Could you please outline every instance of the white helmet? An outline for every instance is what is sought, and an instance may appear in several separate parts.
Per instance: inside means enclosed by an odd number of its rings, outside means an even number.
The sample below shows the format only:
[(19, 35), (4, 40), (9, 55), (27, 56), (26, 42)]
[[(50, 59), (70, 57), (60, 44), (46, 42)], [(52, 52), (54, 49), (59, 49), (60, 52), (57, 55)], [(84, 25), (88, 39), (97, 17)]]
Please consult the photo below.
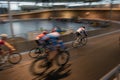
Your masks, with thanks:
[(1, 34), (0, 37), (8, 37), (8, 35), (6, 34)]

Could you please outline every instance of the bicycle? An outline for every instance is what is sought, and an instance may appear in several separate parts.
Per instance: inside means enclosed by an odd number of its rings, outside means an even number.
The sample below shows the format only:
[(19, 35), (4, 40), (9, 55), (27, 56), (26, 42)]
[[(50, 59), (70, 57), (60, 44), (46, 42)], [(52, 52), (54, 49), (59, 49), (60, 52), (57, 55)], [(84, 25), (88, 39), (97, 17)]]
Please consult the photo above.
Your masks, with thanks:
[[(37, 75), (42, 75), (46, 70), (50, 68), (53, 62), (53, 60), (51, 64), (48, 63), (50, 62), (48, 58), (49, 49), (45, 49), (46, 51), (45, 50), (46, 53), (47, 54), (38, 58), (34, 61), (33, 62), (31, 66), (30, 65), (30, 69), (32, 73), (32, 74)], [(69, 52), (65, 49), (63, 50), (57, 49), (57, 54), (55, 58), (53, 59), (55, 60), (57, 65), (59, 66), (63, 66), (68, 63), (70, 56)]]
[(79, 46), (83, 46), (87, 44), (87, 37), (81, 36), (77, 36), (79, 37), (76, 37), (74, 41), (72, 43), (72, 47), (75, 48)]
[[(7, 61), (12, 64), (16, 64), (20, 62), (22, 58), (21, 54), (17, 53), (14, 53), (10, 51), (5, 51), (5, 56), (4, 57), (0, 56), (2, 57), (0, 60), (1, 62), (3, 58), (4, 59), (6, 59), (5, 62), (6, 64)], [(3, 62), (3, 64), (4, 64), (4, 63)]]

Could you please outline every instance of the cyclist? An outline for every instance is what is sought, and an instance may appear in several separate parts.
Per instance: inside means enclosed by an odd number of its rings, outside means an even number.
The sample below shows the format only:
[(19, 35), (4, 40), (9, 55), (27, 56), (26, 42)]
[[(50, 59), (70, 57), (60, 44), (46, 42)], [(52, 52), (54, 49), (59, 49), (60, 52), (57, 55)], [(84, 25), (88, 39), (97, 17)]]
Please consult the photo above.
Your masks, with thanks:
[(55, 30), (51, 30), (53, 31), (45, 36), (48, 36), (50, 40), (48, 41), (52, 42), (53, 47), (54, 46), (58, 46), (56, 45), (60, 46), (61, 49), (65, 49), (65, 45), (64, 45), (62, 40), (60, 38), (61, 34)]
[(49, 54), (47, 55), (49, 55), (49, 59), (48, 66), (51, 65), (52, 61), (53, 61), (57, 54), (56, 50), (59, 46), (61, 49), (65, 49), (66, 48), (62, 41), (60, 39), (60, 33), (59, 33), (54, 30), (52, 30), (52, 32), (48, 34), (47, 34), (41, 38), (43, 39), (41, 40), (45, 40), (46, 41), (47, 39), (48, 43), (46, 46), (49, 46), (50, 49), (54, 51), (56, 51), (51, 54), (53, 55)]
[(47, 31), (44, 31), (36, 37), (36, 41), (38, 45), (44, 45), (44, 47), (47, 46), (51, 45), (50, 44), (51, 42), (53, 46), (56, 46), (58, 43), (61, 47), (61, 48), (65, 49), (64, 48), (63, 42), (59, 39), (60, 35), (61, 34), (54, 29), (53, 28), (49, 34)]
[(79, 36), (83, 37), (87, 37), (87, 34), (84, 26), (81, 27), (76, 30), (76, 36), (79, 37)]
[(47, 41), (42, 39), (47, 33), (48, 35), (48, 31), (44, 30), (46, 31), (44, 31), (36, 37), (36, 40), (35, 40), (39, 47), (40, 46), (45, 46), (45, 41)]
[(6, 41), (8, 36), (7, 34), (1, 34), (0, 37), (1, 37), (0, 42), (0, 57), (2, 61), (1, 62), (1, 63), (5, 63), (6, 59), (4, 58), (6, 54), (4, 52), (1, 47), (3, 45), (4, 45), (10, 49), (10, 51), (15, 51), (16, 50), (11, 44)]

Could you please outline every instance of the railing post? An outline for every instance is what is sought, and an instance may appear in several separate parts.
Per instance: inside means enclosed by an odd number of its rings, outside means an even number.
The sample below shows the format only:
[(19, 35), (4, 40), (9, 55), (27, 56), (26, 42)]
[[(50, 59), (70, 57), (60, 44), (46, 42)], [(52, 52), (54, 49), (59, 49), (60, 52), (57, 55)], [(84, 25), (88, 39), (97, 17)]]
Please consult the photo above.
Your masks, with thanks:
[(8, 0), (8, 13), (10, 26), (11, 32), (12, 37), (14, 37), (14, 33), (13, 26), (12, 18), (12, 14), (10, 10), (10, 6), (11, 8), (10, 4), (10, 0)]

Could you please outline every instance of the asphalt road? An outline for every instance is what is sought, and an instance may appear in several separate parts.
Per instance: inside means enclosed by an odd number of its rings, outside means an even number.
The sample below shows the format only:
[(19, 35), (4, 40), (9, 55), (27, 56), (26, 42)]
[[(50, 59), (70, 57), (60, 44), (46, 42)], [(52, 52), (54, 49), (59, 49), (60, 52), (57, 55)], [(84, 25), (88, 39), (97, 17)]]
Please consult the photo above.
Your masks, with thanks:
[(29, 68), (32, 63), (32, 61), (35, 59), (31, 59), (28, 55), (23, 56), (22, 62), (19, 64), (15, 65), (7, 64), (0, 66), (1, 69), (0, 74), (0, 80), (98, 80), (112, 69), (119, 64), (120, 64), (120, 50), (119, 41), (120, 32), (115, 32), (117, 33), (113, 33), (96, 37), (90, 38), (89, 37), (87, 45), (83, 47), (75, 48), (74, 49), (70, 47), (69, 53), (70, 51), (71, 57), (69, 63), (63, 67), (59, 67), (55, 65), (48, 70), (45, 74), (41, 75), (35, 75), (31, 74), (30, 70), (29, 69), (31, 68)]

